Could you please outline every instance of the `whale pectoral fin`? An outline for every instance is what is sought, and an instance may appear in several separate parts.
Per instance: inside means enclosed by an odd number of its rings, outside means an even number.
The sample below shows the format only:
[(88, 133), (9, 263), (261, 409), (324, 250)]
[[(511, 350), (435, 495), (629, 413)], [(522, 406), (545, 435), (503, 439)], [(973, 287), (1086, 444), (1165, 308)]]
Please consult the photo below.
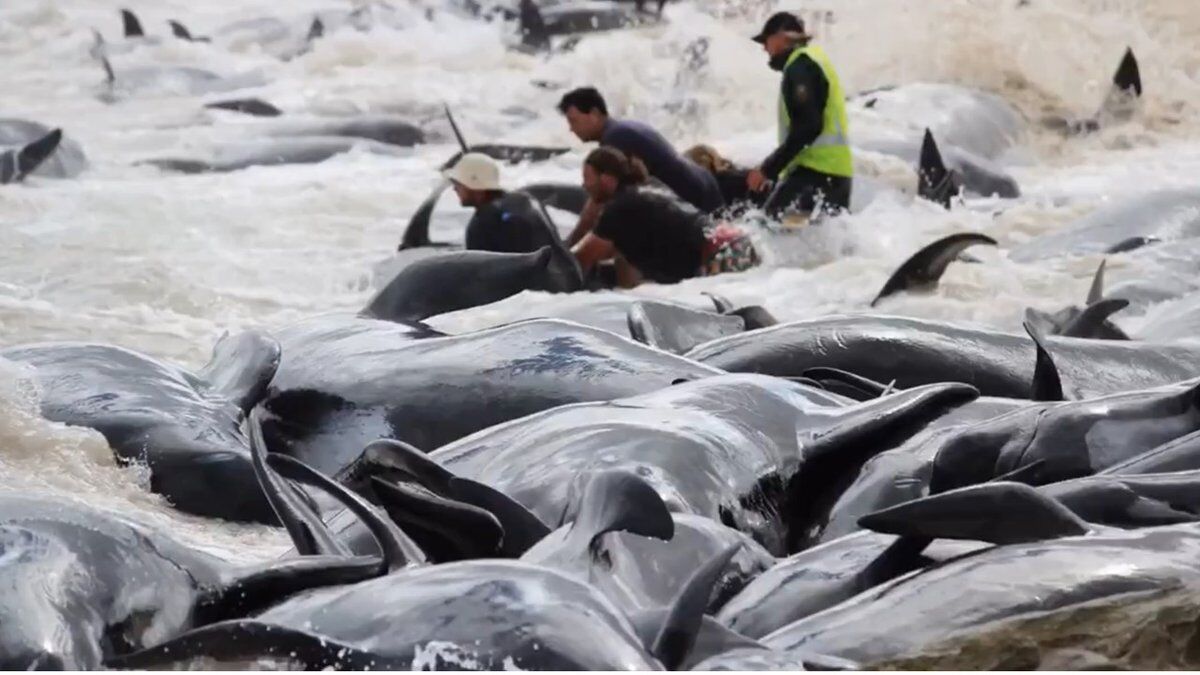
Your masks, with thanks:
[(1089, 526), (1061, 503), (1031, 487), (1020, 483), (997, 481), (961, 488), (914, 500), (863, 516), (857, 521), (860, 527), (878, 532), (911, 537), (975, 540), (999, 545), (1031, 542), (1084, 534), (1089, 531)]
[(627, 313), (627, 323), (631, 336), (638, 341), (674, 354), (683, 354), (698, 345), (720, 337), (739, 333), (745, 331), (745, 320), (740, 317), (711, 313), (670, 304), (651, 301), (640, 301), (632, 304)]
[(1108, 318), (1113, 314), (1127, 307), (1130, 303), (1127, 299), (1112, 298), (1099, 300), (1091, 304), (1066, 324), (1060, 334), (1067, 337), (1092, 338), (1101, 338), (1113, 336), (1114, 332), (1128, 339), (1123, 333), (1109, 322)]
[[(394, 485), (406, 483), (416, 484), (407, 494), (399, 495), (400, 499), (416, 499), (411, 490), (417, 486), (456, 509), (481, 509), (498, 522), (502, 533), (498, 554), (510, 557), (518, 557), (549, 533), (550, 529), (522, 505), (506, 495), (488, 486), (469, 479), (457, 477), (418, 449), (395, 439), (381, 439), (368, 444), (359, 460), (352, 464), (339, 479), (343, 481), (361, 481), (365, 489), (376, 489), (375, 478)], [(461, 516), (479, 519), (478, 515), (464, 510)], [(491, 526), (484, 522), (481, 526), (490, 531)], [(432, 500), (426, 497), (420, 497), (427, 502)]]
[(267, 465), (268, 454), (262, 430), (261, 410), (253, 410), (247, 423), (253, 469), (266, 499), (289, 535), (294, 547), (300, 555), (326, 555), (349, 556), (349, 552), (330, 532), (314, 509), (299, 496), (286, 481)]
[(195, 625), (203, 625), (247, 616), (264, 610), (295, 593), (317, 588), (357, 583), (380, 576), (379, 558), (372, 556), (347, 557), (343, 556), (303, 556), (279, 561), (272, 561), (237, 571), (215, 588), (208, 591), (198, 601), (191, 616)]
[(1031, 400), (1038, 401), (1060, 401), (1065, 400), (1060, 375), (1051, 355), (1044, 347), (1045, 338), (1035, 325), (1028, 319), (1022, 324), (1036, 346), (1036, 361), (1033, 379), (1031, 387)]
[(918, 196), (941, 205), (949, 210), (953, 198), (961, 190), (961, 180), (955, 172), (947, 168), (931, 131), (927, 128), (924, 135), (919, 157), (918, 174)]
[(42, 137), (18, 149), (6, 151), (0, 157), (0, 185), (20, 181), (35, 170), (46, 160), (53, 155), (59, 145), (62, 135), (61, 129), (54, 129)]
[(336, 499), (362, 521), (375, 539), (383, 553), (384, 565), (387, 571), (392, 572), (402, 569), (411, 563), (425, 562), (423, 552), (390, 520), (378, 513), (377, 509), (361, 497), (323, 475), (297, 459), (286, 455), (272, 454), (267, 457), (268, 464), (286, 478), (311, 485), (320, 489)]
[(131, 11), (127, 9), (121, 9), (120, 11), (122, 18), (124, 35), (126, 38), (137, 37), (143, 37), (145, 34), (140, 21), (136, 15)]
[(999, 244), (994, 239), (986, 235), (968, 232), (951, 235), (938, 240), (920, 249), (897, 268), (870, 304), (873, 308), (882, 299), (899, 292), (922, 288), (935, 287), (950, 264), (965, 250), (973, 246), (981, 244), (995, 246)]
[(607, 470), (592, 473), (583, 478), (584, 486), (577, 503), (570, 508), (566, 520), (573, 520), (572, 533), (587, 542), (589, 548), (594, 547), (602, 535), (611, 532), (621, 531), (668, 541), (674, 537), (674, 520), (658, 492), (648, 483), (633, 473), (623, 470)]
[(460, 500), (486, 510), (497, 518), (504, 530), (504, 539), (502, 543), (500, 553), (506, 556), (515, 558), (519, 557), (535, 544), (551, 532), (550, 528), (530, 511), (507, 495), (485, 484), (465, 478), (453, 477), (450, 481), (451, 490)]
[(357, 670), (388, 667), (372, 655), (325, 637), (285, 627), (249, 620), (238, 620), (214, 624), (190, 631), (180, 636), (144, 650), (107, 659), (104, 664), (108, 668), (131, 669), (159, 668), (172, 665), (179, 666), (198, 658), (209, 658), (221, 661), (238, 661), (274, 658), (286, 663), (300, 663), (308, 670), (335, 669)]
[(197, 374), (210, 385), (212, 392), (230, 400), (245, 414), (255, 407), (262, 399), (279, 366), (282, 351), (277, 340), (262, 332), (250, 330), (233, 335), (225, 334), (215, 345), (209, 361)]
[(434, 189), (413, 214), (402, 236), (402, 240), (397, 250), (434, 245), (429, 236), (429, 232), (432, 214), (443, 192), (450, 186), (450, 182), (443, 180)]
[(395, 522), (400, 523), (436, 563), (492, 557), (496, 557), (502, 546), (505, 531), (497, 518), (489, 512), (479, 507), (439, 495), (416, 483), (392, 483), (374, 476), (371, 480), (373, 492)]
[(719, 553), (693, 572), (674, 597), (664, 620), (649, 648), (650, 652), (669, 670), (676, 670), (684, 663), (696, 642), (715, 584), (731, 561), (741, 548), (741, 544), (734, 544)]
[(451, 493), (450, 480), (455, 476), (420, 450), (405, 442), (395, 439), (380, 439), (367, 444), (359, 458), (335, 477), (340, 482), (353, 486), (354, 481), (361, 481), (364, 490), (372, 477), (381, 477), (393, 482), (414, 482), (439, 495), (446, 496)]

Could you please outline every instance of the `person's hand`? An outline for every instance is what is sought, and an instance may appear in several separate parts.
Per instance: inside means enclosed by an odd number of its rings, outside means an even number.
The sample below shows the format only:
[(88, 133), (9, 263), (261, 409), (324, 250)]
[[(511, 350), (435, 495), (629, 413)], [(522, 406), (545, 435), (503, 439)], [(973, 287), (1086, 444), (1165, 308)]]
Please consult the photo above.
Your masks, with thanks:
[(766, 188), (768, 184), (768, 180), (761, 170), (756, 168), (748, 172), (746, 179), (746, 183), (749, 190), (753, 192), (760, 192)]

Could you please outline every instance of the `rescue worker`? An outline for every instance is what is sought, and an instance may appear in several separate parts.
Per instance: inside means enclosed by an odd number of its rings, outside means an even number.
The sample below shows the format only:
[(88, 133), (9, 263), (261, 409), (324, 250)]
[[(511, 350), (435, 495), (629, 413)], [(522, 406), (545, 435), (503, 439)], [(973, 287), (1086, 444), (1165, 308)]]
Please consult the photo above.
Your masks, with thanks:
[(764, 191), (774, 182), (774, 187), (763, 209), (774, 218), (797, 212), (810, 213), (818, 210), (828, 213), (836, 213), (849, 208), (853, 170), (844, 94), (837, 74), (822, 47), (812, 45), (802, 20), (789, 12), (779, 12), (770, 17), (754, 40), (761, 44), (770, 57), (769, 64), (772, 69), (782, 72), (778, 109), (778, 136), (780, 145), (757, 167), (746, 175), (747, 188), (756, 192)]

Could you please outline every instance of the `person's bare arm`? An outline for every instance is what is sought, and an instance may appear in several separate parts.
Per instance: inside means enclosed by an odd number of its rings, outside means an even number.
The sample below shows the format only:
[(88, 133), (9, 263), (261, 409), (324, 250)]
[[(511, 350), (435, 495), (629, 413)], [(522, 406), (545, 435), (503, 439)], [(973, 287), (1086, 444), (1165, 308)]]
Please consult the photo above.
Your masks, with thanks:
[(617, 285), (622, 288), (632, 288), (642, 283), (643, 277), (639, 270), (626, 260), (623, 256), (617, 255), (615, 259), (615, 266)]
[(582, 241), (586, 235), (590, 233), (597, 223), (603, 210), (603, 204), (595, 201), (590, 196), (580, 214), (579, 221), (569, 236), (566, 242), (568, 246), (574, 246)]
[(572, 250), (578, 261), (585, 277), (589, 274), (596, 264), (603, 260), (611, 258), (616, 254), (616, 249), (612, 243), (589, 232), (584, 235), (582, 239)]

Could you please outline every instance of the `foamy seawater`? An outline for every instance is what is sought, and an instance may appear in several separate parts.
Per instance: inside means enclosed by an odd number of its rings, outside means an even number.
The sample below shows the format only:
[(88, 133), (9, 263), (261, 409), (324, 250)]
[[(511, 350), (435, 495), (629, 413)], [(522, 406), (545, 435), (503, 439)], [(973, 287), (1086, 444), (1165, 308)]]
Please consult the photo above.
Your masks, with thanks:
[[(999, 240), (1000, 249), (973, 249), (981, 264), (953, 264), (935, 293), (891, 298), (881, 309), (894, 314), (972, 322), (1016, 331), (1026, 306), (1050, 310), (1083, 301), (1099, 255), (1025, 263), (1009, 260), (1006, 250), (1120, 200), (1165, 187), (1191, 187), (1200, 170), (1200, 143), (1193, 142), (1200, 96), (1200, 17), (1190, 0), (1055, 0), (914, 3), (903, 0), (848, 0), (783, 3), (700, 0), (669, 4), (666, 25), (586, 37), (573, 52), (547, 57), (512, 52), (511, 25), (471, 20), (448, 11), (425, 12), (439, 3), (398, 0), (389, 20), (366, 31), (334, 30), (303, 56), (282, 62), (271, 50), (217, 32), (233, 21), (273, 15), (301, 27), (315, 12), (351, 5), (332, 0), (159, 2), (133, 7), (156, 40), (130, 45), (121, 38), (118, 6), (98, 0), (25, 0), (0, 4), (0, 54), (6, 60), (2, 114), (61, 127), (86, 150), (92, 167), (75, 180), (37, 178), (0, 188), (0, 346), (47, 340), (90, 340), (117, 344), (191, 366), (201, 365), (221, 333), (252, 327), (269, 329), (316, 313), (358, 309), (372, 292), (372, 268), (394, 250), (410, 214), (437, 182), (436, 168), (457, 150), (440, 108), (448, 103), (469, 140), (571, 146), (573, 152), (545, 163), (506, 168), (503, 180), (513, 187), (536, 180), (576, 181), (586, 148), (573, 139), (554, 107), (562, 91), (534, 84), (596, 85), (617, 115), (650, 121), (681, 148), (704, 141), (739, 163), (757, 162), (773, 148), (777, 77), (750, 36), (770, 11), (795, 8), (809, 18), (850, 92), (913, 82), (943, 82), (987, 90), (1009, 101), (1022, 114), (1022, 135), (997, 161), (1021, 184), (1019, 200), (970, 199), (949, 212), (899, 192), (887, 192), (862, 210), (767, 247), (768, 265), (750, 272), (631, 291), (638, 296), (694, 299), (706, 291), (765, 306), (783, 320), (864, 309), (898, 263), (922, 246), (950, 232), (981, 231)], [(148, 491), (138, 468), (116, 469), (100, 434), (42, 421), (28, 373), (0, 363), (0, 485), (70, 495), (175, 527), (189, 541), (249, 558), (272, 556), (285, 546), (283, 535), (268, 528), (216, 524), (176, 513)], [(297, 120), (358, 112), (389, 113), (423, 124), (434, 142), (387, 157), (356, 150), (317, 165), (253, 168), (226, 174), (175, 176), (138, 162), (155, 157), (195, 155), (262, 135), (262, 121), (203, 109), (203, 102), (233, 97), (263, 97)], [(1035, 123), (1045, 114), (1086, 115), (1095, 110), (1127, 45), (1140, 60), (1146, 94), (1134, 120), (1068, 141)], [(250, 86), (218, 94), (190, 95), (176, 83), (103, 101), (104, 73), (90, 54), (94, 28), (106, 37), (117, 76), (157, 65), (194, 66)], [(571, 300), (527, 292), (495, 305), (433, 322), (446, 330), (467, 330), (556, 311)], [(467, 214), (448, 193), (435, 215), (435, 240), (459, 240)], [(904, 188), (910, 174), (895, 159), (866, 153), (858, 158), (860, 171)], [(1111, 278), (1137, 278), (1153, 262), (1117, 255), (1109, 260)], [(685, 47), (707, 37), (707, 64), (696, 71), (686, 67)], [(178, 20), (213, 43), (170, 40), (167, 19)], [(854, 131), (888, 122), (852, 116)]]

